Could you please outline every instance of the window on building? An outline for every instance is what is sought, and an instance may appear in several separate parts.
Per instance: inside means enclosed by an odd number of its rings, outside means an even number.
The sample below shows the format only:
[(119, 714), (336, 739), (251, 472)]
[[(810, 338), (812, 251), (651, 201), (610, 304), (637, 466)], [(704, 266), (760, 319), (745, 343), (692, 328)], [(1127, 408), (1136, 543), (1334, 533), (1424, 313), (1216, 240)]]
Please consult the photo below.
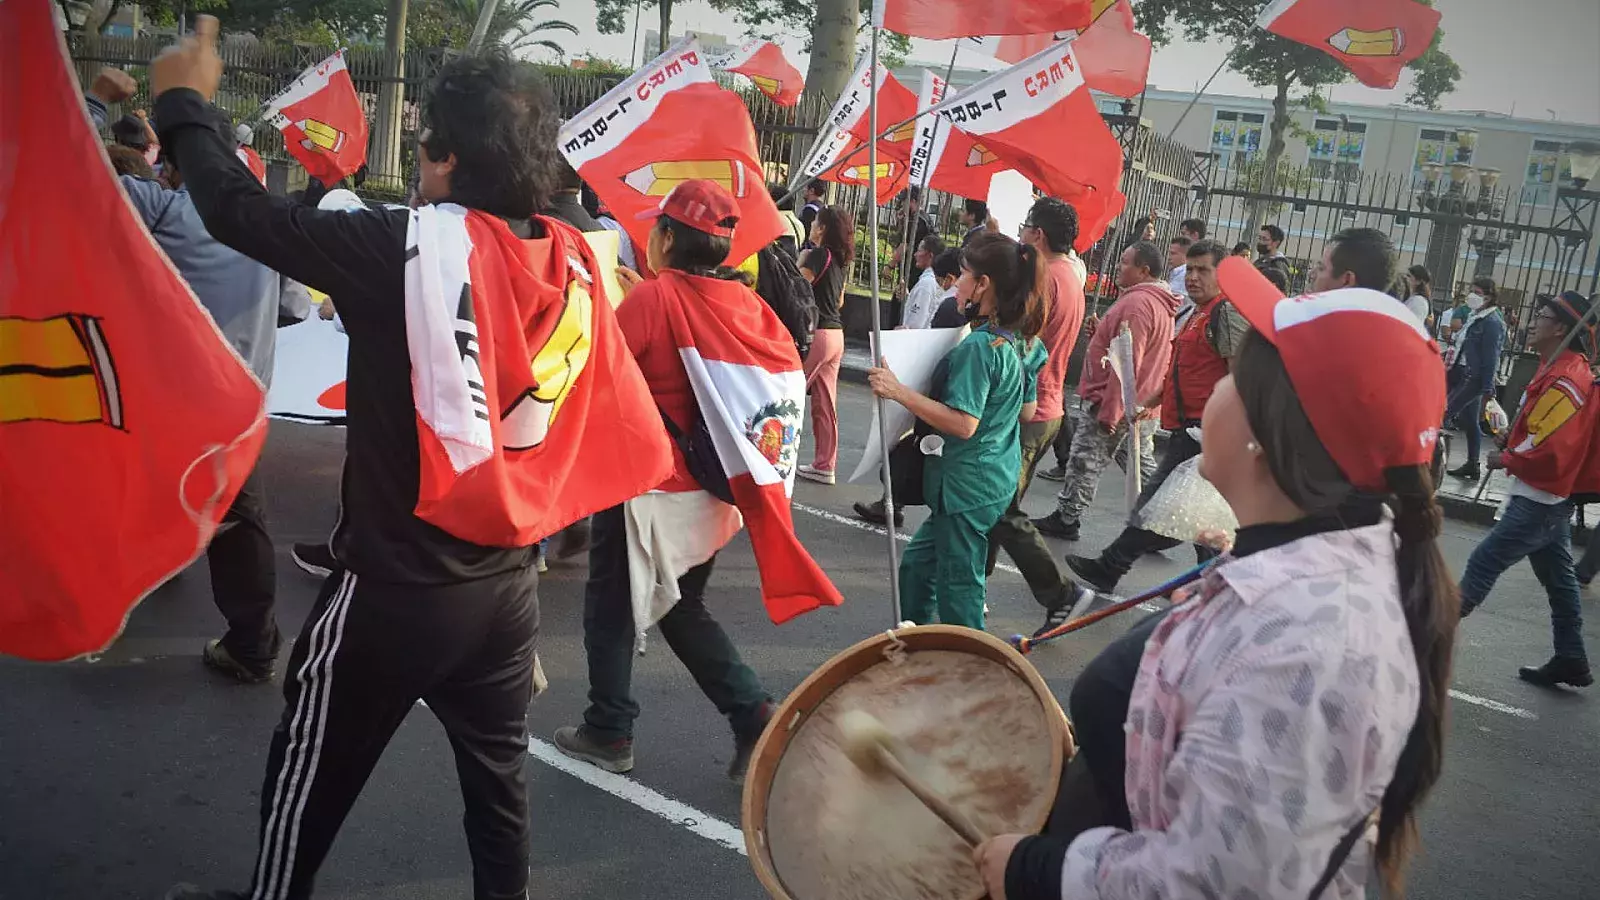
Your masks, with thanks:
[(1098, 109), (1102, 114), (1113, 115), (1124, 115), (1124, 108), (1125, 100), (1113, 97), (1107, 97), (1098, 99)]
[(1530, 151), (1522, 194), (1522, 203), (1534, 205), (1547, 205), (1552, 204), (1559, 189), (1573, 187), (1570, 160), (1563, 151), (1564, 145), (1560, 141), (1535, 140)]
[(1464, 149), (1459, 146), (1457, 132), (1450, 130), (1425, 128), (1420, 130), (1413, 166), (1414, 179), (1421, 181), (1423, 166), (1430, 163), (1446, 166), (1458, 162), (1472, 163), (1473, 149)]
[(1326, 180), (1353, 181), (1359, 177), (1363, 157), (1367, 123), (1351, 122), (1343, 119), (1315, 119), (1309, 157), (1312, 177)]
[(1264, 114), (1219, 110), (1214, 113), (1212, 144), (1211, 149), (1218, 154), (1218, 167), (1229, 168), (1239, 166), (1253, 158), (1260, 149), (1263, 136), (1265, 119)]

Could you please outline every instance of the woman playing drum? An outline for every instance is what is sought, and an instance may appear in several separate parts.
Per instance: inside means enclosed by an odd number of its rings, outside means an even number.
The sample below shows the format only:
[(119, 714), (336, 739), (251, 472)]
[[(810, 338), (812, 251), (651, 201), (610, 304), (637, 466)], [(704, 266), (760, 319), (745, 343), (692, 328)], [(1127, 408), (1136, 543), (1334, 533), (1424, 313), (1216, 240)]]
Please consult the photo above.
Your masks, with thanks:
[(976, 304), (982, 323), (947, 355), (948, 375), (938, 400), (903, 386), (888, 368), (869, 369), (869, 381), (877, 396), (900, 403), (943, 436), (941, 455), (928, 457), (924, 478), (924, 492), (931, 514), (911, 540), (900, 563), (904, 618), (923, 625), (935, 621), (983, 630), (988, 533), (1015, 495), (1020, 468), (1020, 424), (1035, 414), (1037, 375), (1048, 355), (1038, 336), (1047, 314), (1042, 259), (1035, 249), (1000, 235), (980, 235), (964, 250), (957, 295), (961, 303)]
[[(1374, 863), (1386, 887), (1396, 891), (1415, 841), (1417, 807), (1441, 773), (1444, 707), (1459, 599), (1435, 542), (1440, 522), (1427, 472), (1445, 392), (1434, 343), (1408, 311), (1378, 292), (1351, 288), (1285, 301), (1246, 263), (1230, 260), (1220, 269), (1225, 293), (1253, 326), (1231, 376), (1219, 383), (1204, 412), (1201, 472), (1230, 503), (1241, 525), (1232, 552), (1212, 565), (1172, 609), (1137, 626), (1093, 661), (1075, 686), (1070, 707), (1081, 746), (1064, 779), (1062, 801), (1076, 792), (1094, 815), (1060, 802), (1045, 835), (996, 837), (979, 847), (976, 858), (992, 897), (1007, 900), (1152, 897), (1357, 898)], [(1378, 819), (1375, 857), (1362, 838), (1374, 813)]]

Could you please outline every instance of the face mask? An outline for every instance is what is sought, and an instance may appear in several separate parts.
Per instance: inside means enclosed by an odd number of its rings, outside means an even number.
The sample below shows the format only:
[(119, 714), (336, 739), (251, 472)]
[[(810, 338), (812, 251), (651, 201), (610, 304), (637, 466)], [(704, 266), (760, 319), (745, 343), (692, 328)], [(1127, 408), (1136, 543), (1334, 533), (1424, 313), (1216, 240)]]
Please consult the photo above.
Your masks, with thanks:
[(1465, 304), (1471, 311), (1477, 311), (1484, 305), (1485, 299), (1483, 295), (1475, 293), (1469, 293), (1465, 300)]
[(969, 323), (975, 322), (982, 318), (980, 314), (980, 304), (978, 300), (974, 298), (966, 302), (961, 308), (961, 313), (964, 319)]
[(1257, 254), (1263, 257), (1268, 256), (1271, 252), (1269, 245), (1265, 243), (1257, 243), (1256, 248)]

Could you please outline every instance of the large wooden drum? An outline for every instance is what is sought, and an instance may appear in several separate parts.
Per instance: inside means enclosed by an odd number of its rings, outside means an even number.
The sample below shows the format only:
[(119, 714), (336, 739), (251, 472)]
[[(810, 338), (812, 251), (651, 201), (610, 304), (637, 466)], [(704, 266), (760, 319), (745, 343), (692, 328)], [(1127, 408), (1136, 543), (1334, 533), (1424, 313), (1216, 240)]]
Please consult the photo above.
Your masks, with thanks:
[(750, 858), (760, 881), (774, 898), (790, 900), (977, 900), (985, 895), (966, 843), (890, 776), (865, 774), (845, 755), (837, 722), (841, 712), (858, 709), (871, 714), (904, 743), (907, 766), (970, 818), (982, 834), (1032, 833), (1042, 829), (1055, 798), (1063, 764), (1073, 751), (1067, 718), (1037, 671), (1009, 645), (985, 633), (953, 626), (920, 626), (878, 635), (841, 652), (808, 677), (782, 704), (754, 751), (743, 794), (743, 829)]

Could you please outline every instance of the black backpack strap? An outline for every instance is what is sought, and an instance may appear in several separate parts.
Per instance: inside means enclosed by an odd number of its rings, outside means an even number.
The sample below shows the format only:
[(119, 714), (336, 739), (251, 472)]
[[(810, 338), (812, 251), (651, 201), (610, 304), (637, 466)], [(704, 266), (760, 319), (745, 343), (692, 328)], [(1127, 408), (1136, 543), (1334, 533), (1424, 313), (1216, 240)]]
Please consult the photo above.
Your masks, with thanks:
[(1329, 886), (1348, 857), (1369, 826), (1371, 815), (1369, 814), (1356, 823), (1341, 839), (1334, 849), (1325, 869), (1308, 896), (1308, 900), (1317, 900)]

